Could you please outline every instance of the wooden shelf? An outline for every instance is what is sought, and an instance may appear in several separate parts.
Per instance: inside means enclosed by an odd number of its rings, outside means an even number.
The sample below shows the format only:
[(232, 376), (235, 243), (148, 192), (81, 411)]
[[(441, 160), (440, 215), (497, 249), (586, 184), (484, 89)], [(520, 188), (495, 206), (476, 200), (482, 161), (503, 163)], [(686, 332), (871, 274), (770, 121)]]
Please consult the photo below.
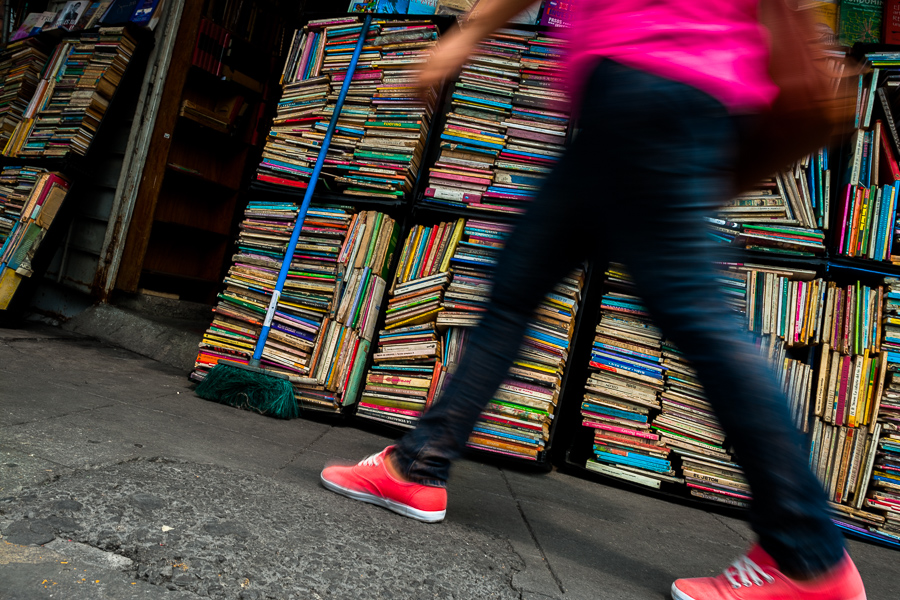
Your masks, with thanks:
[(168, 163), (166, 166), (166, 171), (179, 177), (183, 177), (194, 181), (217, 187), (234, 192), (239, 191), (239, 186), (225, 183), (212, 177), (198, 171), (192, 170), (188, 170), (189, 168), (178, 165), (174, 163)]
[(195, 65), (190, 65), (190, 75), (196, 77), (209, 85), (215, 85), (227, 90), (248, 94), (258, 98), (263, 96), (265, 92), (265, 84), (262, 82), (262, 89), (255, 89), (237, 81), (227, 75), (216, 75)]
[(146, 269), (144, 271), (145, 275), (158, 276), (163, 276), (169, 278), (174, 278), (180, 280), (219, 285), (222, 282), (217, 278), (211, 278), (199, 277), (175, 273), (169, 272), (157, 271)]

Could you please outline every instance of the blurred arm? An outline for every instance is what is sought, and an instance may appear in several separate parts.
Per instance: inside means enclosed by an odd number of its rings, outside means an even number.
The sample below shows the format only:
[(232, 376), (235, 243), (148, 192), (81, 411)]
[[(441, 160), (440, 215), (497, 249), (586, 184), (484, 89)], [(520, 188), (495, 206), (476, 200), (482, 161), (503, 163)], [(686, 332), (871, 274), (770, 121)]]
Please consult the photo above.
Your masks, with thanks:
[(454, 77), (471, 54), (479, 41), (507, 23), (514, 16), (532, 4), (536, 0), (480, 0), (469, 13), (463, 25), (442, 37), (435, 49), (431, 58), (420, 73), (419, 80), (420, 87), (425, 88), (438, 85), (444, 79)]
[(475, 36), (479, 40), (489, 35), (499, 28), (503, 26), (513, 17), (535, 3), (535, 0), (480, 0), (467, 15), (463, 29), (468, 30), (469, 34)]

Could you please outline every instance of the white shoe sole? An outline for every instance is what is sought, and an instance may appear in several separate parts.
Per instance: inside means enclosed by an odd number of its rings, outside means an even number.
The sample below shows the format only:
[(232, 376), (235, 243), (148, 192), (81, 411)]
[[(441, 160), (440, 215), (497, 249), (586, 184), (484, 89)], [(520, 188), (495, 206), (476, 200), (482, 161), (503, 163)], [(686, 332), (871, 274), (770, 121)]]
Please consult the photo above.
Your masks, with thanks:
[(686, 594), (677, 588), (674, 581), (671, 588), (671, 595), (673, 600), (695, 600), (694, 598)]
[[(671, 595), (673, 600), (695, 600), (693, 597), (688, 595), (677, 588), (674, 581), (671, 588)], [(867, 600), (865, 591), (858, 596), (854, 598), (846, 600)]]
[(438, 511), (422, 511), (401, 503), (385, 498), (364, 492), (360, 492), (342, 487), (320, 476), (321, 482), (327, 489), (355, 500), (370, 503), (385, 508), (403, 516), (427, 523), (436, 523), (441, 521), (445, 518), (446, 510)]

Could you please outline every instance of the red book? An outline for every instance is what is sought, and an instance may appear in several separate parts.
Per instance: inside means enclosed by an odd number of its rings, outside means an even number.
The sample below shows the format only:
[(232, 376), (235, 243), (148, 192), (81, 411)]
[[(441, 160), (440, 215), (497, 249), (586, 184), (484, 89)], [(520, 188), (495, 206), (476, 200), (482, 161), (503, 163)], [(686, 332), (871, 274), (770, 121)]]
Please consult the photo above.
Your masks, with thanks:
[(864, 196), (865, 187), (858, 186), (855, 191), (852, 211), (850, 217), (849, 225), (850, 229), (848, 255), (852, 257), (856, 254), (857, 241), (859, 228), (858, 225), (859, 216)]
[(346, 369), (346, 374), (341, 390), (342, 395), (346, 393), (350, 380), (353, 371), (353, 367), (357, 358), (359, 348), (360, 340), (358, 337), (354, 342), (354, 347), (351, 354), (351, 358)]
[(423, 277), (424, 272), (428, 257), (432, 251), (434, 245), (434, 241), (439, 229), (438, 224), (432, 227), (424, 253), (422, 257), (416, 277), (417, 279)]
[(308, 187), (307, 182), (280, 178), (260, 173), (256, 175), (258, 180), (279, 185), (284, 185), (304, 189)]
[(198, 32), (196, 41), (192, 56), (192, 66), (201, 66), (200, 58), (201, 54), (200, 48), (201, 48), (202, 37), (203, 31), (202, 32), (203, 23), (202, 19), (200, 25), (198, 28)]
[(478, 193), (474, 193), (466, 192), (462, 189), (458, 190), (438, 189), (431, 187), (425, 189), (424, 196), (447, 200), (452, 200), (464, 202), (476, 202), (480, 200), (482, 195)]
[(882, 23), (884, 44), (900, 44), (900, 0), (883, 0), (883, 19)]
[(900, 179), (900, 167), (898, 164), (891, 145), (886, 128), (882, 124), (881, 131), (881, 151), (882, 163), (887, 165), (887, 169), (891, 174), (892, 179), (896, 181)]
[(426, 399), (425, 410), (426, 411), (431, 407), (435, 399), (442, 369), (442, 363), (439, 358), (435, 363), (432, 375), (432, 382)]
[(853, 325), (855, 322), (855, 312), (856, 300), (855, 289), (853, 285), (849, 285), (845, 294), (846, 306), (844, 312), (845, 323), (843, 329), (843, 336), (842, 343), (845, 350), (848, 353), (852, 352), (851, 342), (853, 334)]
[(841, 366), (840, 383), (837, 407), (834, 416), (834, 421), (837, 426), (845, 425), (845, 410), (849, 384), (851, 365), (852, 367), (852, 357), (845, 356), (841, 358)]
[(226, 55), (228, 46), (230, 42), (230, 33), (223, 28), (219, 28), (217, 36), (219, 47), (216, 48), (217, 53), (216, 57), (217, 61), (216, 68), (216, 76), (222, 76), (224, 65), (224, 59)]
[(565, 136), (559, 136), (515, 128), (509, 128), (507, 131), (507, 135), (511, 138), (518, 138), (541, 142), (557, 144), (565, 143)]
[(490, 179), (453, 174), (443, 173), (433, 170), (429, 172), (430, 179), (440, 179), (459, 182), (463, 183), (467, 183), (485, 186), (488, 186), (492, 183)]
[(204, 70), (209, 71), (211, 67), (210, 58), (210, 47), (209, 43), (210, 27), (211, 23), (206, 19), (202, 19), (200, 29), (200, 54), (201, 66)]

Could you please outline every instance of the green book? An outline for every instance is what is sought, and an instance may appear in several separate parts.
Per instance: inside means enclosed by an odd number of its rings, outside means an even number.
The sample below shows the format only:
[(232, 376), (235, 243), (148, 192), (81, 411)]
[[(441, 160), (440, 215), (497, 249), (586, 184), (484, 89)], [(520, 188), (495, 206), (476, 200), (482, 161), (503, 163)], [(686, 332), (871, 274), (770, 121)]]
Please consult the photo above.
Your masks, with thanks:
[(840, 45), (851, 46), (856, 42), (869, 43), (879, 43), (881, 38), (883, 7), (883, 0), (841, 0), (839, 12), (839, 33), (838, 37)]
[(360, 384), (364, 380), (366, 369), (365, 369), (371, 344), (367, 340), (360, 338), (348, 385), (342, 397), (341, 406), (346, 407), (355, 403), (360, 389)]

